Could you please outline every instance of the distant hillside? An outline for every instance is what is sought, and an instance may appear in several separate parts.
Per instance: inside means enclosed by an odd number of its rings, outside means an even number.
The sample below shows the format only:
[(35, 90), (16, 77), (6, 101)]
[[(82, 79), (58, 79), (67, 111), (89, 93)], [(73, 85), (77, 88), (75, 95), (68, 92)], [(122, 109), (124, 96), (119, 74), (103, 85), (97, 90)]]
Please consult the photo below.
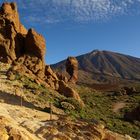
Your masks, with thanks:
[[(82, 83), (90, 84), (93, 83), (104, 82), (111, 83), (109, 82), (116, 83), (120, 80), (132, 80), (139, 81), (140, 79), (140, 58), (133, 57), (131, 56), (113, 52), (107, 51), (103, 51), (95, 50), (91, 52), (80, 56), (75, 57), (78, 59), (79, 65), (79, 82)], [(51, 66), (55, 71), (64, 72), (65, 70), (65, 60)]]

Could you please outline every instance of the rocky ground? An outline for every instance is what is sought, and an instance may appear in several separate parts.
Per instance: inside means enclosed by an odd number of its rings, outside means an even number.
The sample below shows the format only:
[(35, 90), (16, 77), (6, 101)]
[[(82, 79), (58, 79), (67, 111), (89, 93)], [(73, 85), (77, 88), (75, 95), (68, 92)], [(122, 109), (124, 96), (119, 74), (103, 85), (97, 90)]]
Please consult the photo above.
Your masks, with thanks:
[(21, 107), (16, 105), (11, 105), (3, 103), (0, 103), (0, 139), (3, 140), (11, 140), (9, 139), (16, 140), (132, 140), (132, 138), (127, 135), (125, 136), (120, 135), (116, 133), (114, 133), (105, 129), (103, 125), (98, 125), (94, 123), (89, 123), (78, 120), (73, 122), (70, 118), (66, 117), (60, 117), (53, 115), (52, 117), (53, 121), (50, 121), (50, 114), (31, 109), (25, 107)]
[[(131, 140), (132, 138), (127, 135), (125, 136), (114, 133), (104, 128), (104, 126), (96, 122), (89, 122), (91, 123), (81, 120), (71, 120), (70, 118), (63, 115), (52, 115), (51, 119), (52, 119), (50, 122), (50, 115), (51, 114), (40, 111), (39, 112), (40, 108), (25, 96), (24, 92), (26, 91), (22, 89), (23, 84), (16, 80), (12, 81), (8, 80), (6, 74), (7, 71), (10, 66), (9, 64), (5, 64), (1, 63), (0, 66), (0, 87), (1, 85), (0, 92), (0, 140), (7, 140), (11, 139), (16, 140)], [(59, 114), (63, 114), (61, 111), (57, 111), (62, 113)], [(32, 94), (31, 91), (30, 94)]]
[[(16, 105), (12, 105), (3, 103), (0, 103), (0, 120), (1, 128), (0, 126), (1, 131), (0, 132), (0, 136), (1, 140), (6, 140), (10, 137), (11, 139), (12, 137), (15, 139), (29, 139), (34, 140), (43, 139), (43, 137), (41, 134), (36, 136), (35, 133), (35, 131), (39, 130), (40, 128), (44, 126), (45, 122), (50, 119), (50, 115), (47, 113), (42, 112), (32, 109), (27, 108), (25, 107), (21, 107)], [(57, 119), (58, 118), (54, 115), (53, 114), (53, 119)]]

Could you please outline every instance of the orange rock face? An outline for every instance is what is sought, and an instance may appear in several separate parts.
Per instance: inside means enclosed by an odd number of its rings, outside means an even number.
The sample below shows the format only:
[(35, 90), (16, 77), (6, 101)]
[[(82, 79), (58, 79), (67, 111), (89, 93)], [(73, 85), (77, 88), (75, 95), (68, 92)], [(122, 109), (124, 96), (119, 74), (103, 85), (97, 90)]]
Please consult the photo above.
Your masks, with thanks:
[(16, 59), (18, 54), (20, 54), (21, 47), (22, 47), (21, 43), (23, 38), (23, 35), (27, 33), (27, 31), (24, 27), (20, 22), (19, 20), (19, 16), (17, 11), (17, 7), (15, 3), (4, 3), (1, 8), (0, 11), (0, 57), (1, 61), (11, 63)]
[(28, 32), (20, 22), (19, 17), (17, 10), (17, 7), (15, 3), (4, 3), (1, 8), (0, 13), (0, 51), (1, 60), (2, 60), (5, 62), (11, 63), (23, 54), (27, 54), (31, 56), (34, 56), (39, 58), (43, 61), (45, 59), (43, 59), (45, 55), (46, 43), (44, 37), (37, 33), (32, 29), (28, 29), (30, 30)]
[(76, 83), (78, 79), (78, 62), (76, 58), (74, 57), (68, 57), (66, 61), (66, 70), (70, 76), (69, 82)]
[(59, 87), (58, 91), (64, 95), (64, 96), (76, 99), (80, 104), (83, 108), (84, 107), (84, 103), (81, 99), (79, 95), (74, 89), (70, 87), (63, 81), (59, 81)]
[(46, 51), (46, 44), (45, 40), (43, 36), (35, 32), (35, 30), (31, 29), (30, 28), (26, 36), (25, 41), (25, 53), (27, 53), (27, 54), (35, 56), (41, 59), (42, 60), (44, 60), (44, 58)]
[(27, 31), (24, 26), (20, 23), (19, 16), (17, 9), (16, 3), (4, 3), (2, 6), (1, 11), (0, 12), (2, 17), (6, 20), (13, 24), (14, 27), (17, 32), (23, 34), (27, 34)]
[[(12, 62), (16, 61), (16, 65), (22, 64), (29, 70), (34, 74), (35, 74), (40, 77), (44, 77), (43, 73), (45, 69), (45, 67), (44, 58), (46, 49), (46, 45), (44, 37), (37, 33), (33, 29), (29, 29), (29, 31), (28, 32), (20, 22), (16, 4), (14, 3), (4, 3), (1, 8), (0, 13), (0, 59), (3, 62), (10, 63), (14, 63)], [(18, 69), (21, 69), (19, 67), (18, 65)]]

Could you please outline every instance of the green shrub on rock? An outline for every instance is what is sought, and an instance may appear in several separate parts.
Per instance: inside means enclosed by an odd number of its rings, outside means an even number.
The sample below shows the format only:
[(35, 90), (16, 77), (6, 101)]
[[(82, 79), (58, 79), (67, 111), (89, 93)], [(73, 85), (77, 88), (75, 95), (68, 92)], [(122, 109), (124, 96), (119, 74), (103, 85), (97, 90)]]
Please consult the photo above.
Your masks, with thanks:
[(82, 108), (80, 104), (76, 99), (72, 98), (67, 98), (62, 102), (66, 102), (74, 106), (75, 108), (75, 110), (80, 111)]

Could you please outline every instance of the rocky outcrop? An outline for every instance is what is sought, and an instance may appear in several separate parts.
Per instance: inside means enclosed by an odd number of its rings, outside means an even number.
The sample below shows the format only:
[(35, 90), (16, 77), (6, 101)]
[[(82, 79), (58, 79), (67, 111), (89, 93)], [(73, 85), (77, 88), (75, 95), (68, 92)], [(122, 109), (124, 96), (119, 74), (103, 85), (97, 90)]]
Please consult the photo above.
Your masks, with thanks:
[(25, 71), (26, 73), (28, 69), (29, 71), (30, 69), (30, 72), (41, 78), (42, 77), (44, 77), (44, 74), (45, 66), (43, 61), (37, 57), (35, 56), (25, 55), (20, 57), (14, 62), (13, 63), (13, 67), (17, 67), (21, 68), (22, 67)]
[[(8, 22), (6, 23), (12, 24), (12, 25), (16, 31), (17, 32), (23, 34), (27, 34), (27, 31), (24, 26), (20, 23), (19, 16), (17, 9), (16, 3), (3, 3), (3, 4), (0, 10), (0, 15), (2, 20), (6, 22), (4, 23)], [(7, 25), (9, 24), (4, 24)]]
[(116, 95), (122, 95), (120, 96), (127, 95), (132, 95), (138, 92), (136, 91), (135, 87), (124, 87), (122, 88), (121, 88), (119, 92), (116, 92)]
[(19, 128), (21, 127), (15, 126), (16, 125), (12, 124), (12, 120), (11, 120), (8, 118), (1, 116), (0, 119), (0, 139), (3, 140), (24, 140), (28, 139), (29, 140), (33, 140), (37, 138), (31, 134), (27, 131), (23, 129)]
[(16, 4), (14, 3), (4, 3), (1, 8), (0, 11), (0, 55), (1, 61), (9, 63), (13, 63), (13, 61), (15, 61), (21, 65), (22, 64), (23, 64), (30, 70), (35, 74), (39, 73), (39, 70), (41, 70), (45, 69), (44, 64), (44, 60), (46, 45), (45, 40), (42, 36), (37, 33), (32, 29), (28, 29), (30, 30), (28, 32), (20, 22)]
[(27, 32), (27, 31), (24, 27), (20, 22), (17, 10), (17, 7), (15, 3), (4, 3), (0, 9), (0, 57), (1, 61), (5, 62), (12, 63), (12, 61), (16, 59), (20, 54), (23, 45), (22, 44), (22, 40)]
[(29, 55), (38, 57), (39, 58), (43, 61), (44, 61), (44, 57), (46, 52), (46, 44), (45, 40), (43, 36), (37, 33), (36, 32), (34, 29), (29, 29), (29, 30), (26, 36), (25, 41), (25, 53)]
[[(63, 95), (72, 97), (81, 102), (79, 95), (71, 88), (66, 84), (66, 79), (62, 77), (60, 79), (57, 76), (48, 65), (45, 65), (45, 61), (44, 59), (46, 51), (46, 42), (43, 36), (37, 33), (34, 29), (29, 29), (28, 32), (20, 22), (16, 4), (14, 3), (4, 3), (1, 8), (0, 11), (0, 61), (7, 63), (12, 64), (11, 68), (8, 70), (7, 75), (10, 80), (14, 80), (17, 74), (24, 75), (31, 78), (38, 84), (42, 84), (46, 86), (46, 87), (50, 87), (56, 90), (61, 92)], [(73, 58), (69, 58), (68, 71), (70, 73), (72, 82), (76, 82), (77, 76), (78, 66), (77, 61)], [(65, 89), (62, 89), (62, 84), (60, 84), (64, 82), (63, 87)], [(62, 82), (59, 81), (64, 81)]]
[(57, 76), (52, 70), (50, 66), (46, 65), (45, 68), (45, 76), (44, 81), (51, 87), (56, 90), (58, 90), (59, 86), (58, 80), (59, 82), (59, 80)]
[(135, 87), (123, 87), (123, 90), (125, 90), (125, 92), (127, 95), (131, 95), (135, 93), (136, 93), (136, 91)]
[(84, 104), (79, 95), (75, 90), (70, 87), (63, 81), (59, 81), (59, 87), (58, 91), (64, 95), (64, 96), (73, 98), (77, 100), (83, 108)]
[(78, 79), (78, 62), (76, 58), (74, 57), (68, 57), (66, 61), (66, 70), (67, 72), (70, 76), (69, 82), (76, 83)]
[(56, 74), (59, 80), (61, 80), (65, 82), (66, 84), (68, 81), (67, 75), (66, 77), (64, 74), (57, 72)]

